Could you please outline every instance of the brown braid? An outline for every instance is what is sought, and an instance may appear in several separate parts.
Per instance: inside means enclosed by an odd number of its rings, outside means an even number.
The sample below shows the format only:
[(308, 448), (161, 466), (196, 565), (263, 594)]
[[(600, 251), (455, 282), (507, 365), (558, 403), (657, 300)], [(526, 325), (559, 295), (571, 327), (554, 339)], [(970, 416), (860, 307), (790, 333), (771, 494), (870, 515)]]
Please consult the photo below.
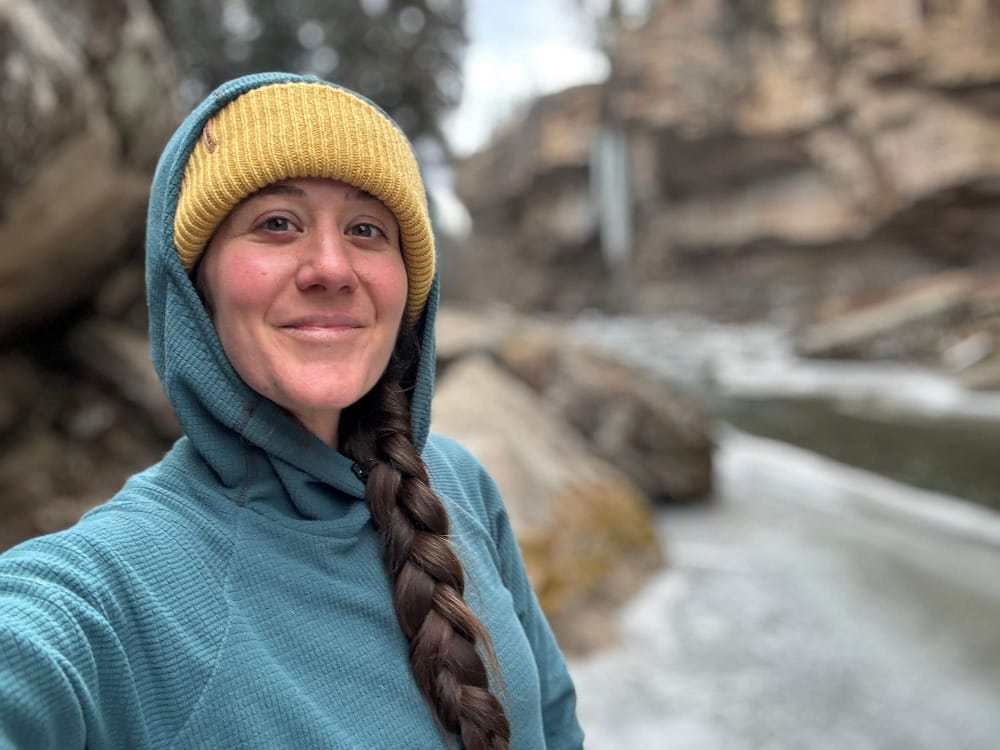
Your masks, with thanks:
[(443, 731), (459, 736), (466, 750), (508, 750), (511, 729), (502, 705), (490, 689), (486, 665), (476, 646), (480, 646), (496, 672), (489, 633), (464, 600), (464, 569), (448, 541), (449, 523), (445, 506), (431, 488), (425, 464), (413, 445), (410, 420), (411, 412), (407, 388), (415, 377), (417, 348), (412, 340), (403, 340), (398, 347), (382, 380), (364, 399), (344, 412), (340, 428), (343, 452), (367, 468), (366, 498), (382, 539), (385, 564), (394, 584), (394, 605), (400, 626), (410, 643), (410, 664), (417, 683)]

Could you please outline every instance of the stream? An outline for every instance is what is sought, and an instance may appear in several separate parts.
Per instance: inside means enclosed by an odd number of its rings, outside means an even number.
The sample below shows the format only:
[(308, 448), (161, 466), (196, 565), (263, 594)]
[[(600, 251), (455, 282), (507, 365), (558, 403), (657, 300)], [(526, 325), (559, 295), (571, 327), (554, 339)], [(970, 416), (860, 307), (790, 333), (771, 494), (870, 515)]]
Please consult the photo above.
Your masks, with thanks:
[(715, 496), (699, 507), (662, 509), (657, 526), (670, 563), (619, 614), (619, 644), (571, 663), (589, 750), (618, 748), (688, 750), (756, 749), (993, 750), (1000, 739), (1000, 526), (992, 456), (1000, 430), (1000, 396), (967, 393), (936, 373), (898, 366), (797, 361), (782, 330), (765, 326), (723, 326), (691, 318), (649, 320), (593, 317), (577, 321), (576, 333), (656, 372), (708, 400), (719, 416)]

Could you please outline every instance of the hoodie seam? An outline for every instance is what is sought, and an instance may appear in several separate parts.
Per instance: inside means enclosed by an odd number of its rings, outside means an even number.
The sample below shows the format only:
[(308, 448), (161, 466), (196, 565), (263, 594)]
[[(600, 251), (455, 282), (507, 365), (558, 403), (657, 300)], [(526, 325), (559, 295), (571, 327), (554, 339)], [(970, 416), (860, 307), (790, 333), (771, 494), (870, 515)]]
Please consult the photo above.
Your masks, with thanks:
[(200, 709), (219, 672), (225, 647), (228, 642), (232, 626), (232, 603), (229, 595), (232, 581), (232, 575), (234, 564), (240, 544), (240, 535), (242, 531), (241, 514), (235, 517), (235, 531), (233, 537), (230, 554), (226, 564), (225, 578), (220, 589), (226, 605), (226, 620), (219, 641), (210, 671), (204, 682), (203, 686), (192, 706), (187, 716), (167, 746), (168, 750), (177, 746), (177, 743)]
[(241, 484), (240, 490), (236, 498), (237, 505), (245, 508), (249, 501), (251, 489), (256, 480), (256, 462), (254, 458), (253, 451), (251, 447), (246, 440), (241, 438), (245, 467), (244, 481)]
[(240, 507), (245, 507), (248, 502), (251, 488), (256, 479), (256, 464), (251, 447), (244, 436), (246, 428), (252, 420), (255, 408), (251, 405), (245, 407), (234, 426), (235, 430), (239, 436), (243, 453), (245, 469), (244, 480), (241, 485), (236, 501)]

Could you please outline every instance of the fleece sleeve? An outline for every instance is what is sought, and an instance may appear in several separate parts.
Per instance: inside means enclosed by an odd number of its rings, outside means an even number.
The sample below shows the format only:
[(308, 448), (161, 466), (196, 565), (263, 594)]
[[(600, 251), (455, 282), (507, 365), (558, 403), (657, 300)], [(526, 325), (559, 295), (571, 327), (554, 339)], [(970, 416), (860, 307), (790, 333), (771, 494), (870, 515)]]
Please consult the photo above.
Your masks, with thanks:
[(65, 749), (92, 747), (132, 746), (141, 738), (133, 731), (125, 731), (125, 722), (107, 722), (107, 709), (128, 714), (134, 709), (129, 691), (129, 670), (123, 651), (99, 607), (78, 593), (76, 573), (68, 571), (65, 578), (53, 573), (51, 566), (22, 565), (5, 557), (0, 558), (0, 748)]
[(84, 748), (86, 743), (86, 729), (80, 702), (77, 696), (72, 668), (62, 656), (42, 641), (5, 625), (0, 626), (0, 703), (0, 748)]
[(522, 557), (506, 511), (500, 499), (498, 490), (493, 485), (491, 492), (497, 501), (498, 509), (495, 513), (493, 533), (500, 559), (502, 576), (513, 598), (517, 613), (535, 655), (541, 692), (544, 727), (547, 750), (579, 750), (583, 745), (583, 732), (576, 718), (576, 693), (562, 653), (530, 584)]
[(26, 593), (23, 584), (17, 592), (2, 589), (4, 581), (0, 581), (0, 711), (0, 748), (85, 748), (87, 741), (85, 705), (89, 703), (87, 664), (94, 662), (88, 644), (74, 637), (75, 626), (67, 627), (65, 615), (48, 598), (52, 594)]

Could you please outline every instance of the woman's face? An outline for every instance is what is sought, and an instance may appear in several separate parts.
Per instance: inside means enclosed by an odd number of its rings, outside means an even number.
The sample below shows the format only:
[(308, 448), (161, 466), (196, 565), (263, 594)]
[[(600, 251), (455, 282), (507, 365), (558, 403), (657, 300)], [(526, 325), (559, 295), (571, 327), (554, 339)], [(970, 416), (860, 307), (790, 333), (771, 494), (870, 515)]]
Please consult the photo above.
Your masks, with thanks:
[(340, 412), (366, 394), (382, 375), (395, 343), (407, 297), (407, 277), (400, 246), (399, 228), (393, 214), (376, 198), (345, 183), (323, 179), (291, 179), (272, 184), (242, 202), (228, 216), (211, 239), (199, 269), (199, 285), (225, 351), (237, 372), (252, 388), (292, 412), (313, 434), (335, 446)]

